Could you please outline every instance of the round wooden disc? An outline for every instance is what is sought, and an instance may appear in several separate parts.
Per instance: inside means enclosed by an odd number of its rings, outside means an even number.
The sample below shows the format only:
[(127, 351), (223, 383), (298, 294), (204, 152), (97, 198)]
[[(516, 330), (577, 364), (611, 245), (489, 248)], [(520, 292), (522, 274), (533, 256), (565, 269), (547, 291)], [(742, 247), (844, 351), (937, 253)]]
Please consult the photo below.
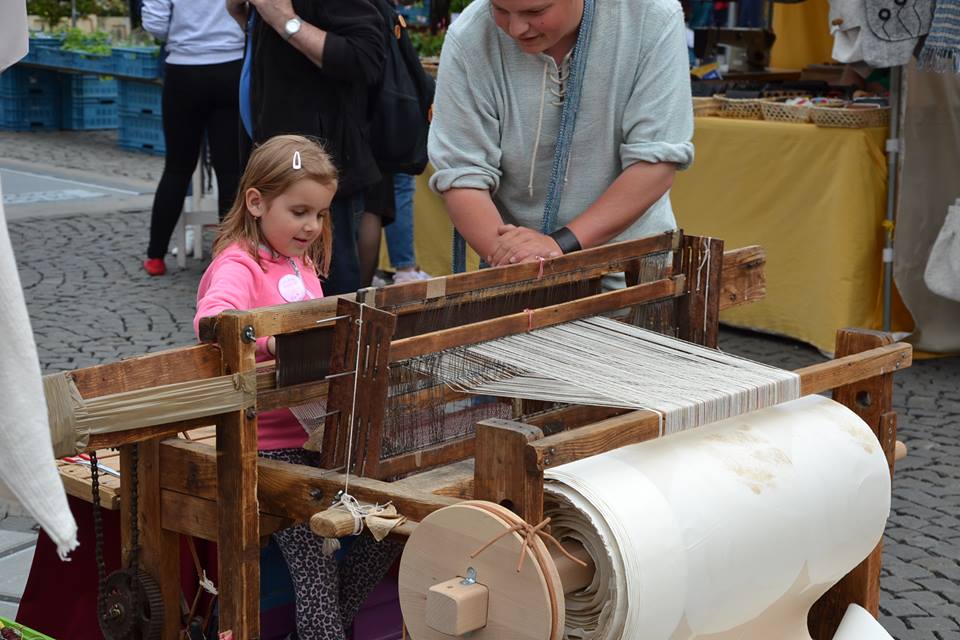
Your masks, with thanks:
[(465, 574), (471, 566), (477, 571), (477, 581), (489, 589), (487, 625), (471, 634), (471, 640), (560, 640), (563, 628), (563, 589), (547, 550), (538, 537), (528, 549), (520, 573), (516, 571), (524, 538), (515, 532), (504, 536), (473, 559), (471, 554), (512, 526), (514, 516), (498, 505), (490, 503), (465, 502), (435, 511), (420, 522), (407, 542), (401, 559), (399, 575), (399, 597), (405, 623), (413, 640), (450, 640), (450, 636), (430, 628), (425, 619), (427, 592), (434, 585)]

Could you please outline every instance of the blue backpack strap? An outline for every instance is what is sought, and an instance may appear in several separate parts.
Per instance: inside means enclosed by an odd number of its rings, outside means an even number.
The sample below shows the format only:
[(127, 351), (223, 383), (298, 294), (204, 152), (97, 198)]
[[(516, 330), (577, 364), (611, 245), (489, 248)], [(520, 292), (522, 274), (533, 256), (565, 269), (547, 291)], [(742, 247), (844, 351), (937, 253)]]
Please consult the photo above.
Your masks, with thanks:
[(257, 13), (256, 9), (251, 6), (247, 22), (245, 54), (241, 72), (239, 87), (239, 109), (241, 122), (249, 138), (253, 141), (252, 108), (250, 90), (250, 78), (252, 62), (252, 34), (256, 19)]
[(578, 37), (571, 57), (570, 68), (555, 150), (553, 163), (540, 231), (546, 235), (556, 229), (556, 222), (563, 190), (563, 181), (568, 164), (577, 115), (581, 97), (595, 9), (595, 0), (584, 0), (584, 10)]

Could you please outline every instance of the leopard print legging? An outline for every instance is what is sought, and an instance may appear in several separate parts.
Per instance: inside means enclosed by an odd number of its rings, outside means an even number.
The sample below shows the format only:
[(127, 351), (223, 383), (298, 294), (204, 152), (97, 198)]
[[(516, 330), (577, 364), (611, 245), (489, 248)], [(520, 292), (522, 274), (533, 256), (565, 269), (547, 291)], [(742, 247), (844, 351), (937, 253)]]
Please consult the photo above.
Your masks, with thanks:
[[(325, 556), (322, 551), (323, 539), (312, 532), (308, 523), (302, 523), (273, 534), (289, 569), (296, 598), (296, 624), (298, 640), (345, 640), (345, 635), (364, 600), (384, 576), (402, 549), (401, 544), (385, 540), (379, 543), (366, 531), (356, 539), (339, 565), (333, 556)], [(259, 456), (290, 463), (317, 466), (317, 454), (301, 449), (280, 449), (259, 452)]]

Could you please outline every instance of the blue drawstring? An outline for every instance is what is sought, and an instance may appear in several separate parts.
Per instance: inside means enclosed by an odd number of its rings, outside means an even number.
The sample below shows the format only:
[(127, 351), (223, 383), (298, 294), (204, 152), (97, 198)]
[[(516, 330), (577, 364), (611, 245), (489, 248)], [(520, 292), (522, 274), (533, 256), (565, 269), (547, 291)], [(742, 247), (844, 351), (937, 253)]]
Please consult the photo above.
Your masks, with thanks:
[[(595, 0), (584, 0), (584, 11), (576, 43), (572, 54), (553, 163), (541, 225), (541, 232), (545, 234), (555, 231), (557, 214), (559, 210), (563, 187), (563, 180), (569, 160), (576, 120), (580, 102), (595, 9)], [(466, 244), (464, 239), (455, 228), (453, 235), (452, 260), (452, 269), (455, 274), (466, 271)]]

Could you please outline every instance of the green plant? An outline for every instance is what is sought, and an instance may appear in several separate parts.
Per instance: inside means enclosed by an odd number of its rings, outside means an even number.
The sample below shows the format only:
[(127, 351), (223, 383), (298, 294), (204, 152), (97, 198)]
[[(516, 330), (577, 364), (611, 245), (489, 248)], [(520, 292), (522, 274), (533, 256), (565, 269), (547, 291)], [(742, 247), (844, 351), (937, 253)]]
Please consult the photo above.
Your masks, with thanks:
[(91, 33), (87, 33), (77, 28), (67, 30), (64, 41), (61, 48), (68, 50), (95, 54), (100, 55), (107, 55), (111, 54), (110, 37), (108, 33), (101, 31), (95, 31)]
[(435, 34), (431, 34), (428, 30), (409, 30), (411, 42), (418, 53), (420, 57), (433, 57), (439, 55), (444, 41), (445, 31), (439, 31)]
[[(54, 29), (63, 18), (69, 18), (71, 14), (71, 0), (27, 0), (28, 14), (41, 16), (50, 29)], [(126, 0), (75, 0), (76, 14), (80, 16), (91, 15), (116, 16), (127, 15)]]

